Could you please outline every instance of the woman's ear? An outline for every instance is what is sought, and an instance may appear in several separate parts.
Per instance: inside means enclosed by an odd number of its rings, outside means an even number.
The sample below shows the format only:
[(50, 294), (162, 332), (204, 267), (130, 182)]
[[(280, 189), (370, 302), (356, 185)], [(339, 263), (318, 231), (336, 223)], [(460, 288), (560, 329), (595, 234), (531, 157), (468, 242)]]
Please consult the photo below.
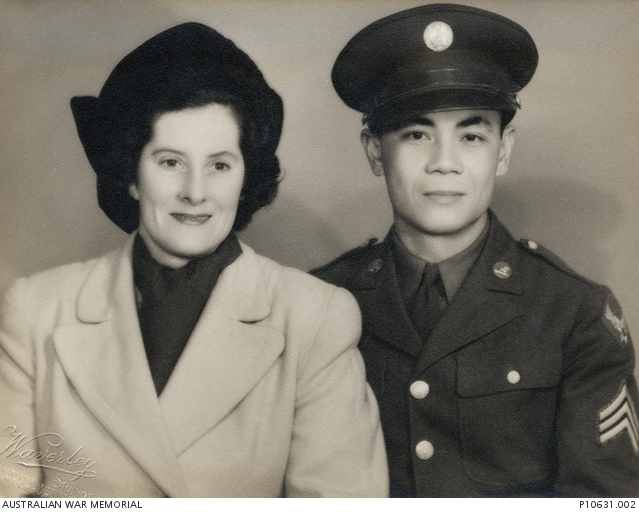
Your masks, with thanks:
[(384, 174), (384, 170), (381, 157), (382, 155), (381, 144), (381, 140), (377, 137), (367, 128), (364, 128), (359, 136), (373, 174), (377, 176), (381, 176)]
[(131, 183), (128, 188), (129, 194), (132, 198), (139, 201), (139, 193), (138, 191), (137, 184), (133, 183)]

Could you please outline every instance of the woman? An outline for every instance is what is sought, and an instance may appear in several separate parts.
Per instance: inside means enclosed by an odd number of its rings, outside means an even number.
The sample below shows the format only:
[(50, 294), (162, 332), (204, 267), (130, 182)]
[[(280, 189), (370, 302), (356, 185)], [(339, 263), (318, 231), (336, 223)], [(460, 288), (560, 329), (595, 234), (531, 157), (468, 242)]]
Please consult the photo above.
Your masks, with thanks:
[(283, 105), (249, 57), (213, 29), (193, 22), (169, 29), (146, 42), (123, 59), (109, 77), (98, 97), (75, 97), (71, 103), (79, 135), (96, 176), (99, 204), (112, 221), (132, 234), (124, 248), (90, 261), (64, 266), (15, 282), (6, 296), (0, 320), (0, 468), (1, 496), (159, 497), (276, 496), (381, 496), (387, 493), (386, 465), (376, 404), (366, 383), (362, 361), (356, 347), (360, 331), (359, 310), (349, 293), (257, 255), (234, 235), (248, 224), (254, 212), (275, 198), (280, 170), (275, 153), (282, 127)]

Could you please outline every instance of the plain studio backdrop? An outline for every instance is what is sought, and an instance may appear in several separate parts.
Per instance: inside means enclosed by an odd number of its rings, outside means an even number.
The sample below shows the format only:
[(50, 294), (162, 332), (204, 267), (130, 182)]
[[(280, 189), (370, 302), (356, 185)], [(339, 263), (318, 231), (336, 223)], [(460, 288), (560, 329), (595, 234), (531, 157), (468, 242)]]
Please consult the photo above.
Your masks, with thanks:
[[(349, 38), (371, 21), (424, 2), (379, 0), (337, 1), (56, 0), (40, 1), (1, 0), (0, 9), (0, 291), (15, 278), (69, 262), (95, 257), (121, 245), (127, 236), (111, 223), (96, 205), (95, 178), (78, 139), (68, 101), (75, 95), (97, 95), (107, 76), (123, 56), (156, 33), (185, 21), (197, 21), (214, 27), (250, 55), (285, 102), (285, 123), (279, 153), (284, 175), (275, 204), (259, 213), (241, 237), (259, 252), (282, 263), (308, 270), (373, 237), (383, 238), (393, 221), (383, 179), (372, 176), (359, 142), (361, 116), (342, 104), (331, 86), (330, 73), (334, 60)], [(527, 237), (549, 248), (578, 272), (595, 281), (608, 285), (618, 297), (637, 345), (639, 334), (639, 4), (636, 0), (525, 0), (469, 1), (464, 3), (503, 14), (526, 27), (538, 45), (541, 60), (535, 77), (521, 95), (523, 109), (515, 116), (516, 141), (509, 174), (499, 179), (493, 208), (516, 237)]]

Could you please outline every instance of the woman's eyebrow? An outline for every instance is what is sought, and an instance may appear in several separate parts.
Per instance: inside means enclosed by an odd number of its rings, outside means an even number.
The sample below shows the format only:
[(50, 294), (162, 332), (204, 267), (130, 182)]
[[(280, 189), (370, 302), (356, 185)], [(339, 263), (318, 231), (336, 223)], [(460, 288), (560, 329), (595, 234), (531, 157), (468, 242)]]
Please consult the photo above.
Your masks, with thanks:
[[(151, 156), (155, 156), (161, 153), (169, 153), (184, 157), (188, 155), (183, 152), (178, 150), (165, 147), (161, 147), (156, 149), (151, 152)], [(213, 152), (206, 157), (210, 159), (213, 158), (225, 157), (230, 157), (236, 159), (240, 158), (238, 154), (232, 151), (223, 150), (225, 151)]]
[(239, 159), (240, 157), (236, 152), (232, 151), (224, 150), (225, 151), (221, 151), (213, 153), (207, 156), (209, 158), (230, 157), (234, 159)]
[(166, 152), (175, 154), (179, 156), (186, 156), (186, 154), (178, 150), (173, 149), (165, 147), (161, 147), (156, 149), (151, 152), (151, 156), (156, 156), (157, 154)]

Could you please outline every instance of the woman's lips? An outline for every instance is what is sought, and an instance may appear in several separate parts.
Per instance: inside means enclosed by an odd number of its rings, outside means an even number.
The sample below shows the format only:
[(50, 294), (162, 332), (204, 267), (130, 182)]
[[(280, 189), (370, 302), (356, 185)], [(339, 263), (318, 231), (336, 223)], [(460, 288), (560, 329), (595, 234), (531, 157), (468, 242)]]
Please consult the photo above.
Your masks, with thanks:
[(200, 225), (205, 223), (212, 215), (206, 214), (201, 214), (197, 215), (181, 213), (172, 213), (171, 216), (179, 222), (183, 224), (190, 225)]

